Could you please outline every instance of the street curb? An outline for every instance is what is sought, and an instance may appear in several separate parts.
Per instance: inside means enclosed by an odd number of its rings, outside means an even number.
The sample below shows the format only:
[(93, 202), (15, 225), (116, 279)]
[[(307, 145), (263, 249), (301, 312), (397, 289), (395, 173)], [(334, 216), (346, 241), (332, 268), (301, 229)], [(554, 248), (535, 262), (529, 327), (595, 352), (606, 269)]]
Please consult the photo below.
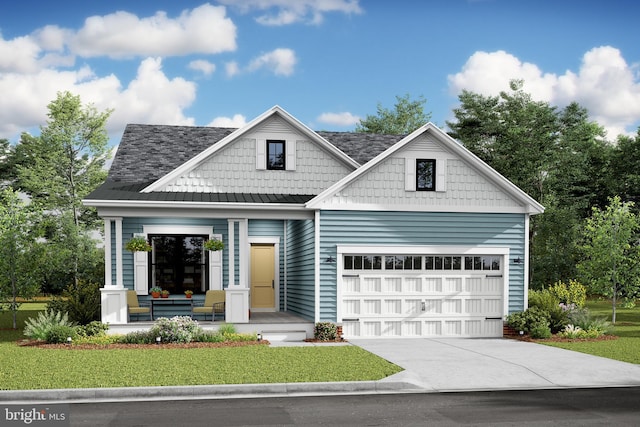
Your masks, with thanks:
[(285, 383), (269, 384), (239, 384), (217, 385), (138, 387), (104, 388), (72, 389), (31, 390), (0, 390), (0, 403), (14, 404), (23, 402), (28, 403), (42, 402), (59, 403), (88, 402), (109, 402), (143, 400), (220, 399), (307, 395), (328, 395), (363, 393), (399, 393), (424, 392), (425, 390), (413, 384), (402, 382), (391, 382), (363, 381), (356, 382)]

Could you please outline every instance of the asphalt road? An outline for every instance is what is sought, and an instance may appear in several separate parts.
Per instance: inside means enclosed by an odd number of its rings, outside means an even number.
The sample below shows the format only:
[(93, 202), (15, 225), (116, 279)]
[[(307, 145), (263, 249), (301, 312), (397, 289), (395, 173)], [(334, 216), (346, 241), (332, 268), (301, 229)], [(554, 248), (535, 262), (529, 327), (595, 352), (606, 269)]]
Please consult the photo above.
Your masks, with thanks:
[(445, 393), (273, 398), (131, 402), (107, 403), (78, 403), (69, 405), (70, 426), (152, 426), (156, 427), (171, 426), (402, 426), (630, 426), (640, 426), (640, 388), (605, 388), (601, 389), (579, 389)]

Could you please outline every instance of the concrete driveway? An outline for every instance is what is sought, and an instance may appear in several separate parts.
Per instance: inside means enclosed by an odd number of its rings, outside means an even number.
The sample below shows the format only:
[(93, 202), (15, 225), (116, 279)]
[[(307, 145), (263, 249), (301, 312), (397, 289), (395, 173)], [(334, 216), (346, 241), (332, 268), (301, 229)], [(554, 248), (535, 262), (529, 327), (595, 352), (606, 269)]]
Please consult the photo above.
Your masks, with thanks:
[(403, 367), (405, 371), (382, 380), (382, 382), (404, 382), (413, 384), (422, 389), (434, 391), (463, 391), (515, 389), (609, 387), (624, 386), (640, 386), (640, 365), (632, 364), (528, 342), (506, 339), (452, 339), (353, 339), (351, 343)]

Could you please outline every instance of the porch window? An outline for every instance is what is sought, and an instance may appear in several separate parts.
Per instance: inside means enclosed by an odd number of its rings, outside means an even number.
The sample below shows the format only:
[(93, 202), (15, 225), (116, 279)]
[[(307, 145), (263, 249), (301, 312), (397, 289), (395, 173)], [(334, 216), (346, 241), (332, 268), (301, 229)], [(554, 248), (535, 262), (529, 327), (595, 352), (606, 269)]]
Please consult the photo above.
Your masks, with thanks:
[(149, 253), (149, 287), (157, 286), (169, 291), (173, 295), (182, 295), (186, 290), (190, 290), (197, 294), (204, 294), (208, 280), (208, 251), (203, 250), (203, 242), (209, 237), (205, 235), (149, 235), (153, 250)]

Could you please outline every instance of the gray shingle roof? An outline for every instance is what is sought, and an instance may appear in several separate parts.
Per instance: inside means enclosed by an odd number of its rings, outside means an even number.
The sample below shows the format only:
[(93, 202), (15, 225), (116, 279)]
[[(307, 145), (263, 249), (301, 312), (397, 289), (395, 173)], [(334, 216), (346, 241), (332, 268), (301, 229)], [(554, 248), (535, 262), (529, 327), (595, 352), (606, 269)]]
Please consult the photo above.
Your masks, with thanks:
[[(125, 129), (119, 146), (105, 183), (85, 198), (91, 200), (136, 200), (226, 202), (269, 203), (303, 203), (311, 199), (315, 195), (282, 195), (183, 193), (139, 193), (142, 189), (194, 157), (212, 145), (218, 142), (237, 129), (231, 128), (129, 124)], [(382, 135), (346, 132), (322, 132), (317, 133), (340, 150), (360, 164), (364, 164), (400, 140), (404, 136), (398, 135)]]

